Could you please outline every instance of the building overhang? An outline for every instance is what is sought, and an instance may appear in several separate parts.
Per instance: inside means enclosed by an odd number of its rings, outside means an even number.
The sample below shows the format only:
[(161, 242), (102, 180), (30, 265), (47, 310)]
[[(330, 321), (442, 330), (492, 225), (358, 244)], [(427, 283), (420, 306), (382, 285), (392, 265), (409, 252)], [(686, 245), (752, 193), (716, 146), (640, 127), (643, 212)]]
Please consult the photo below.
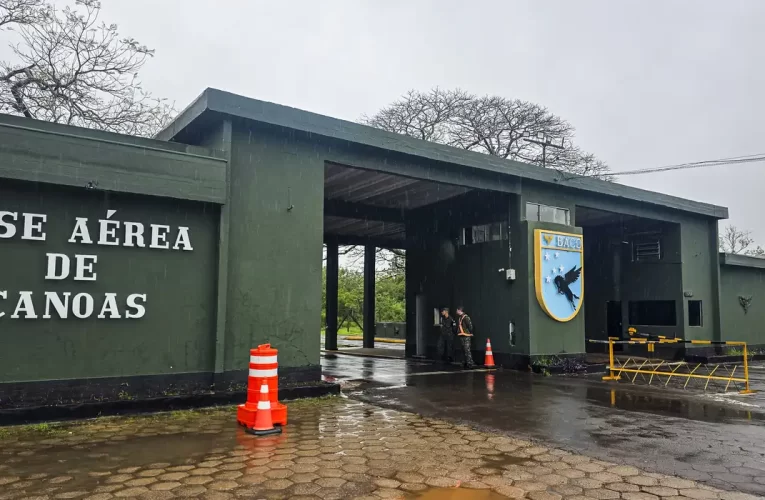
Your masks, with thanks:
[(716, 219), (728, 219), (728, 208), (694, 201), (589, 177), (562, 176), (558, 171), (417, 139), (359, 124), (285, 106), (246, 97), (212, 88), (208, 88), (193, 102), (164, 130), (157, 135), (158, 139), (172, 141), (207, 114), (222, 114), (303, 132), (314, 135), (378, 149), (381, 155), (392, 152), (433, 161), (441, 162), (494, 175), (505, 176), (544, 183), (564, 189), (584, 191), (612, 198), (644, 203), (664, 208)]
[(720, 253), (720, 263), (723, 265), (751, 268), (765, 269), (765, 258), (755, 257), (740, 254)]

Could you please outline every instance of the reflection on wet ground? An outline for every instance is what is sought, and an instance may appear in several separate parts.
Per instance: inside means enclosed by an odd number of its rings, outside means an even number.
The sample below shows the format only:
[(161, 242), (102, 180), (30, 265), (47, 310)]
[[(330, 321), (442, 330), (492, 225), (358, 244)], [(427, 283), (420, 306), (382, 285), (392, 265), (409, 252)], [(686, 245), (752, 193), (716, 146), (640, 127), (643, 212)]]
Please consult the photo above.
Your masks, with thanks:
[(101, 419), (76, 425), (37, 426), (23, 430), (5, 428), (0, 436), (0, 499), (121, 498), (163, 499), (178, 498), (230, 499), (236, 498), (301, 499), (388, 498), (476, 499), (527, 498), (534, 500), (582, 497), (611, 499), (628, 492), (623, 498), (705, 498), (727, 500), (743, 498), (690, 481), (591, 458), (462, 425), (369, 405), (341, 397), (290, 403), (291, 420), (281, 435), (257, 438), (243, 432), (236, 424), (233, 408), (192, 412), (178, 412), (146, 417)]
[(436, 488), (429, 489), (415, 497), (421, 500), (501, 500), (510, 498), (490, 490), (474, 490), (455, 488)]
[[(339, 336), (338, 339), (338, 349), (346, 349), (363, 348), (363, 341), (359, 340), (352, 340)], [(405, 350), (405, 343), (398, 343), (375, 341), (375, 348), (381, 348), (393, 350)], [(324, 340), (322, 337), (322, 345), (324, 345)]]
[(721, 396), (623, 384), (611, 385), (600, 381), (598, 376), (584, 377), (547, 377), (510, 371), (488, 373), (455, 371), (454, 367), (369, 359), (350, 360), (339, 355), (338, 359), (324, 361), (325, 371), (356, 381), (345, 392), (352, 398), (392, 408), (415, 412), (430, 417), (443, 418), (539, 440), (606, 460), (620, 461), (651, 470), (668, 472), (715, 486), (765, 495), (765, 421), (762, 405), (762, 394), (753, 396)]

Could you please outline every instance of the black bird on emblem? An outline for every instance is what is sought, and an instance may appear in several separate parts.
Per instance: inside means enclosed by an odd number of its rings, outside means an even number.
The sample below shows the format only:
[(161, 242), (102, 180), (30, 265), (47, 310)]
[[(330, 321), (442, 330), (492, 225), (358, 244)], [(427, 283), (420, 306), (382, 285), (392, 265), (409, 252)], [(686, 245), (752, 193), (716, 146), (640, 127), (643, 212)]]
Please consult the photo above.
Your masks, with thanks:
[(554, 279), (554, 283), (557, 289), (557, 293), (564, 295), (571, 305), (572, 309), (576, 309), (576, 305), (574, 299), (579, 299), (579, 297), (570, 290), (569, 286), (578, 280), (580, 276), (582, 268), (574, 266), (563, 276), (558, 275)]

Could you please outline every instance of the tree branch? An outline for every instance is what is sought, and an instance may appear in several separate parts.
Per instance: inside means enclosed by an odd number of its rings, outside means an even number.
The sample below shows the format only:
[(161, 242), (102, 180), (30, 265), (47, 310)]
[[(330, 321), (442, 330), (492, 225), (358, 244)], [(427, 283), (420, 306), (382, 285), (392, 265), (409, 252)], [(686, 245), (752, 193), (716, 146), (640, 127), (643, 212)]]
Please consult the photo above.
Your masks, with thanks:
[(0, 0), (0, 27), (13, 28), (20, 34), (21, 42), (11, 47), (16, 57), (14, 63), (0, 63), (0, 110), (38, 119), (135, 135), (152, 136), (169, 122), (175, 112), (173, 106), (143, 90), (136, 74), (155, 52), (132, 38), (120, 36), (116, 25), (100, 22), (101, 3), (96, 0), (75, 0), (75, 7), (56, 10), (39, 0)]
[(460, 90), (445, 90), (436, 88), (428, 92), (410, 91), (400, 99), (371, 116), (362, 116), (361, 121), (366, 124), (400, 134), (508, 159), (528, 162), (539, 165), (543, 164), (541, 147), (522, 139), (540, 134), (556, 142), (564, 141), (569, 144), (565, 152), (552, 151), (549, 147), (544, 163), (549, 167), (577, 176), (585, 174), (607, 180), (614, 180), (607, 164), (573, 146), (574, 129), (568, 122), (553, 114), (545, 107), (525, 101), (494, 96), (476, 96)]

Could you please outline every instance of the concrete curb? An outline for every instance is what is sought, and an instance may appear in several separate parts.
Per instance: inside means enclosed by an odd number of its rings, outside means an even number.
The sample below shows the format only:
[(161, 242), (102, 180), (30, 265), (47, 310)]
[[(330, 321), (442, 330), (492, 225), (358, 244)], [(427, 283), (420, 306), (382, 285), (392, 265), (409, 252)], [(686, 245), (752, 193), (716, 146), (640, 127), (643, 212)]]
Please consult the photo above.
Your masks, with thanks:
[[(113, 415), (153, 413), (157, 412), (239, 404), (246, 400), (247, 391), (234, 391), (232, 392), (217, 392), (184, 396), (177, 396), (125, 401), (114, 401), (51, 406), (26, 407), (0, 410), (0, 426), (24, 424), (45, 421), (85, 419)], [(323, 382), (315, 385), (307, 385), (279, 388), (279, 399), (284, 401), (340, 394), (340, 384)]]

